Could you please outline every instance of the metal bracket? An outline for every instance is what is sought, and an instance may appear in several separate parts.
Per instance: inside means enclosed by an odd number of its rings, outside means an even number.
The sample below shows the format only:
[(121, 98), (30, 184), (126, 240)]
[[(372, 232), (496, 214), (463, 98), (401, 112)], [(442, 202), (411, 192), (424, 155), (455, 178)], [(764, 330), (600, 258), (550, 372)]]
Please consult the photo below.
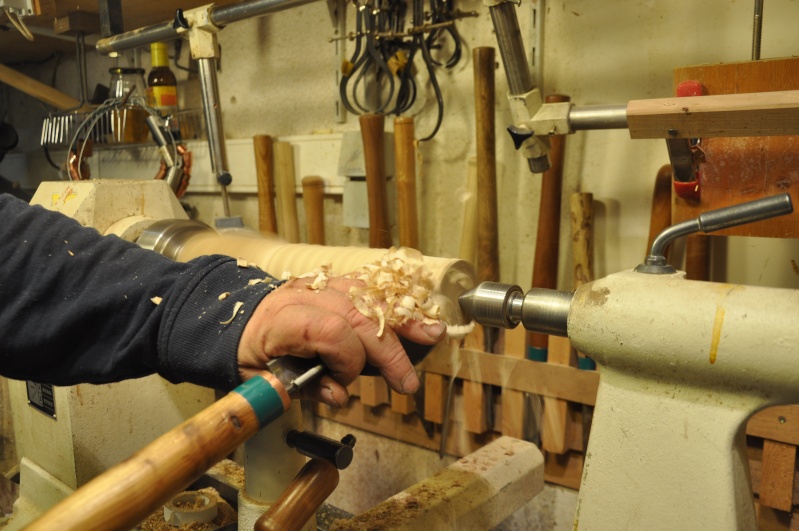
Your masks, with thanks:
[(187, 31), (192, 57), (193, 59), (210, 58), (218, 58), (220, 54), (217, 34), (222, 28), (218, 26), (212, 21), (211, 12), (213, 8), (213, 3), (199, 8), (184, 11), (184, 15), (189, 25), (188, 30), (184, 30), (178, 29), (178, 32)]

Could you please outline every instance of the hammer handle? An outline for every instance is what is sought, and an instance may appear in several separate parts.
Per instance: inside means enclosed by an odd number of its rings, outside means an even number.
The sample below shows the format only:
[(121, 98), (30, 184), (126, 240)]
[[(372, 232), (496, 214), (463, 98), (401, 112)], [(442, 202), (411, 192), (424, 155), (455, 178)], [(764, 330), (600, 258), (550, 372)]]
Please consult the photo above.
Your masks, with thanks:
[(374, 248), (386, 248), (391, 247), (392, 243), (388, 220), (384, 146), (384, 116), (377, 114), (366, 114), (359, 117), (364, 150), (369, 216), (369, 247)]
[(264, 373), (253, 378), (193, 417), (161, 436), (126, 460), (95, 478), (49, 510), (26, 529), (30, 531), (99, 531), (131, 529), (203, 474), (206, 470), (229, 454), (266, 424), (278, 417), (290, 406), (290, 400), (283, 387), (271, 374)]
[[(551, 147), (549, 156), (551, 165), (549, 170), (543, 173), (537, 235), (534, 258), (532, 281), (532, 288), (540, 288), (557, 289), (561, 202), (562, 180), (565, 150), (565, 137), (560, 134), (550, 137)], [(540, 351), (546, 351), (548, 343), (548, 335), (530, 332), (528, 336), (528, 345)], [(546, 103), (557, 103), (570, 101), (569, 96), (554, 94), (546, 97)]]
[(303, 200), (305, 211), (307, 243), (317, 245), (325, 245), (324, 217), (324, 180), (318, 176), (307, 176), (302, 179), (303, 196)]
[(256, 135), (253, 139), (255, 154), (259, 212), (259, 231), (266, 233), (277, 234), (277, 222), (275, 206), (275, 181), (273, 163), (273, 154), (272, 137), (265, 135)]
[(397, 189), (399, 240), (400, 246), (419, 249), (418, 218), (416, 198), (416, 161), (414, 145), (414, 119), (407, 117), (397, 117), (394, 122), (394, 140)]

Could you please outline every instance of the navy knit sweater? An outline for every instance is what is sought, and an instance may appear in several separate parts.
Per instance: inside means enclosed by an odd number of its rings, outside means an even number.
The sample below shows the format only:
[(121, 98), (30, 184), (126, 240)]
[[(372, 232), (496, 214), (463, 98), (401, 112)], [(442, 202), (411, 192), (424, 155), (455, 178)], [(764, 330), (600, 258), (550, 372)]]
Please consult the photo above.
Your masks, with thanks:
[[(8, 194), (0, 194), (0, 369), (3, 376), (59, 385), (82, 383), (103, 383), (158, 373), (173, 382), (190, 382), (227, 391), (240, 383), (237, 366), (237, 346), (244, 327), (257, 304), (276, 285), (268, 282), (248, 286), (248, 281), (268, 276), (257, 268), (239, 268), (233, 258), (211, 255), (179, 264), (113, 236), (105, 237), (65, 216), (36, 206), (32, 207)], [(236, 317), (227, 325), (237, 302), (244, 303)], [(231, 294), (222, 301), (218, 296), (224, 292)], [(160, 296), (160, 305), (151, 301)]]

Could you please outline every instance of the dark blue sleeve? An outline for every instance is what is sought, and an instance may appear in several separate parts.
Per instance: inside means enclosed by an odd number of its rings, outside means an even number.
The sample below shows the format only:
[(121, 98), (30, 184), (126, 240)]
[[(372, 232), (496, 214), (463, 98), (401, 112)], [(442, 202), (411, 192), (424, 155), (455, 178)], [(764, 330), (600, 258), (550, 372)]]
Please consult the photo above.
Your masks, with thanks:
[[(237, 365), (237, 347), (243, 328), (259, 301), (278, 284), (257, 268), (239, 268), (232, 257), (208, 256), (179, 264), (114, 236), (104, 236), (61, 214), (26, 204), (6, 194), (0, 194), (0, 363), (0, 375), (66, 386), (78, 383), (103, 383), (158, 373), (173, 382), (190, 382), (226, 390), (240, 383)], [(266, 278), (266, 282), (249, 285), (249, 280)], [(231, 321), (237, 302), (244, 303)], [(231, 293), (221, 301), (221, 293)]]

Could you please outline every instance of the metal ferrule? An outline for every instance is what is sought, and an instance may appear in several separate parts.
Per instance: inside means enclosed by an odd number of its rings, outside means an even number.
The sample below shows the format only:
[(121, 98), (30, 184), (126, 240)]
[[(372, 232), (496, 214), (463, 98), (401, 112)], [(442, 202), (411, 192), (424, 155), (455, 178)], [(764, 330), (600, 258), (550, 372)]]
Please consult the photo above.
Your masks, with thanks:
[(285, 388), (287, 393), (291, 394), (302, 388), (322, 374), (327, 368), (320, 362), (318, 358), (300, 358), (292, 356), (282, 356), (272, 360), (267, 363), (267, 368), (281, 383)]
[(523, 295), (520, 286), (489, 282), (483, 282), (478, 287), (463, 294), (459, 300), (463, 312), (469, 317), (480, 324), (489, 327), (513, 328), (520, 323), (528, 330), (552, 335), (567, 336), (567, 320), (574, 293), (541, 288), (535, 288)]

